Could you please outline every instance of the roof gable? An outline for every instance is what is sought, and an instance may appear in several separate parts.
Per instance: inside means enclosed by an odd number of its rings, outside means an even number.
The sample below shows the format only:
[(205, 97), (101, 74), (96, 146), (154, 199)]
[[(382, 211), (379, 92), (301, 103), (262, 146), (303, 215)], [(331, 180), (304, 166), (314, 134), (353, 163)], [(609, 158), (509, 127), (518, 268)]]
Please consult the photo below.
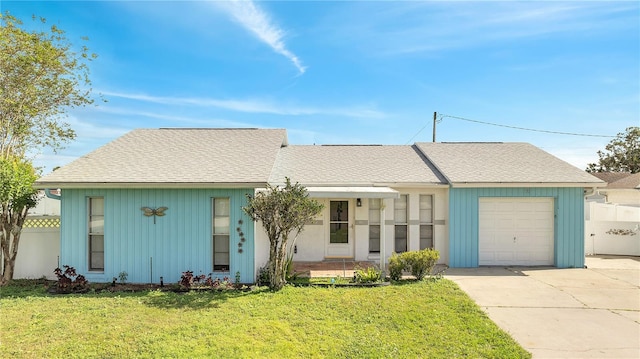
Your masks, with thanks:
[(279, 148), (286, 144), (286, 131), (282, 129), (138, 129), (130, 132), (40, 179), (37, 184), (43, 186), (54, 184), (69, 188), (75, 185), (124, 184), (237, 184), (266, 183), (268, 179)]
[(587, 184), (600, 185), (602, 181), (546, 152), (528, 143), (417, 143), (416, 145), (424, 154), (448, 179), (453, 184), (546, 184), (551, 185), (560, 184), (581, 186)]

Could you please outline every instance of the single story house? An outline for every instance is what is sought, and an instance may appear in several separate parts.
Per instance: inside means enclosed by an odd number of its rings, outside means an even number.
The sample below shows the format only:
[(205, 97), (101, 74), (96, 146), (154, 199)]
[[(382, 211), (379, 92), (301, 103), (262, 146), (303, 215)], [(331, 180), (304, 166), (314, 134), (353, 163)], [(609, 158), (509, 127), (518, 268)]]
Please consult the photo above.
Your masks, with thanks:
[(321, 146), (288, 145), (285, 129), (144, 129), (131, 132), (37, 181), (39, 188), (61, 188), (61, 263), (72, 265), (91, 281), (109, 281), (125, 270), (131, 282), (176, 282), (183, 271), (234, 277), (238, 271), (243, 282), (254, 282), (257, 269), (266, 263), (268, 256), (268, 241), (259, 223), (254, 223), (241, 211), (247, 197), (267, 184), (278, 185), (284, 183), (286, 177), (307, 187), (309, 195), (325, 203), (325, 210), (308, 225), (292, 247), (296, 261), (318, 261), (335, 258), (386, 262), (391, 253), (430, 247), (440, 251), (442, 263), (455, 267), (476, 267), (480, 265), (550, 265), (560, 267), (582, 267), (584, 263), (584, 189), (601, 186), (600, 180), (531, 145), (522, 143), (417, 143), (413, 145), (347, 145)]

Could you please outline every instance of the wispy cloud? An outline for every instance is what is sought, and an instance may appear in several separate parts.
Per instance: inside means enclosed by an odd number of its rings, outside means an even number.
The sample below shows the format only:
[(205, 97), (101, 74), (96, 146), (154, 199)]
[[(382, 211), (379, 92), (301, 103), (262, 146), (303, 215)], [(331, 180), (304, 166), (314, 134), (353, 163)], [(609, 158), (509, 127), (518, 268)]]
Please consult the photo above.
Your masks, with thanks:
[(277, 53), (289, 59), (298, 70), (300, 75), (304, 73), (306, 69), (297, 55), (287, 49), (284, 40), (285, 32), (270, 18), (269, 14), (252, 1), (240, 0), (228, 1), (215, 2), (219, 7), (229, 13), (233, 19), (273, 49)]
[[(337, 42), (341, 40), (346, 32), (350, 35), (349, 40), (358, 39), (359, 47), (381, 55), (398, 55), (418, 53), (426, 53), (437, 54), (443, 51), (480, 46), (502, 42), (517, 41), (543, 37), (563, 33), (585, 34), (590, 32), (607, 31), (613, 27), (630, 26), (638, 8), (631, 3), (619, 2), (505, 2), (476, 2), (404, 2), (390, 6), (384, 3), (373, 6), (356, 2), (340, 15), (336, 15), (325, 25), (328, 32), (333, 32)], [(360, 14), (358, 21), (348, 21), (354, 11)], [(611, 19), (622, 19), (627, 21), (616, 21)]]
[(203, 98), (197, 97), (178, 97), (156, 96), (144, 94), (137, 94), (107, 91), (100, 91), (106, 98), (115, 97), (130, 100), (147, 102), (168, 105), (206, 107), (217, 108), (239, 112), (250, 113), (257, 113), (294, 116), (309, 115), (326, 115), (373, 119), (378, 119), (385, 118), (387, 115), (371, 106), (331, 107), (324, 107), (320, 108), (312, 107), (303, 107), (278, 104), (265, 100), (254, 99), (244, 100)]
[[(223, 119), (219, 119), (207, 117), (174, 115), (168, 114), (164, 111), (160, 112), (134, 110), (124, 107), (114, 107), (110, 105), (98, 107), (94, 111), (122, 116), (126, 116), (127, 118), (136, 117), (147, 118), (165, 121), (168, 127), (187, 124), (200, 127), (221, 127), (236, 128), (261, 127), (253, 123), (242, 122)], [(154, 126), (160, 125), (165, 126), (162, 122), (155, 122)]]

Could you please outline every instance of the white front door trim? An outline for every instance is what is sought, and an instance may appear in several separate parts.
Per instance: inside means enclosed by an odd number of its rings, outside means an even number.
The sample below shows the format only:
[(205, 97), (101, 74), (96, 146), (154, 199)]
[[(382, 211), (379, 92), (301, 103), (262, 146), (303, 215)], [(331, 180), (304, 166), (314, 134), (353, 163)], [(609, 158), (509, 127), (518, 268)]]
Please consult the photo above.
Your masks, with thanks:
[[(344, 199), (346, 198), (337, 199), (333, 198), (328, 201), (328, 206), (325, 210), (327, 214), (326, 237), (325, 258), (354, 258), (354, 244), (355, 240), (354, 229), (354, 203), (353, 199)], [(347, 213), (345, 217), (340, 218), (336, 218), (334, 212), (334, 218), (332, 218), (332, 204), (338, 205), (347, 203)], [(340, 228), (345, 231), (347, 243), (332, 243), (332, 227), (338, 227), (333, 229), (340, 231)], [(344, 207), (340, 211), (344, 212)], [(337, 232), (336, 235), (341, 236)]]

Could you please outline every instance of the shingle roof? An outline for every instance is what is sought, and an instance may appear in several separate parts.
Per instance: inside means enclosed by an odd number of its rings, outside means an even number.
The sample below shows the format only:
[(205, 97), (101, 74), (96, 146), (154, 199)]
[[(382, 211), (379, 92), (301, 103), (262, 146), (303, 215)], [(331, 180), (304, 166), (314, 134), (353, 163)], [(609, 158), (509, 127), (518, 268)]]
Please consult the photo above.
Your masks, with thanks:
[(402, 184), (445, 184), (444, 178), (437, 173), (430, 164), (425, 162), (419, 151), (413, 146), (385, 145), (331, 145), (327, 146), (305, 145), (291, 145), (280, 150), (272, 173), (270, 182), (278, 184), (283, 183), (285, 176), (306, 186), (371, 186), (397, 183)]
[(592, 174), (606, 182), (607, 182), (606, 188), (611, 189), (640, 189), (640, 173), (633, 174), (625, 172), (597, 172)]
[(156, 184), (222, 184), (266, 183), (268, 179), (279, 148), (286, 143), (286, 131), (282, 129), (139, 129), (132, 131), (40, 179), (36, 184), (42, 186), (57, 184), (69, 188), (79, 184), (103, 184), (108, 183), (112, 185), (137, 183)]
[(540, 149), (528, 143), (416, 143), (418, 147), (433, 164), (453, 183), (516, 183), (565, 184), (587, 184), (602, 185), (602, 181)]
[(142, 129), (132, 131), (121, 137), (38, 180), (35, 184), (40, 187), (66, 188), (107, 186), (111, 187), (138, 186), (142, 187), (191, 185), (196, 186), (263, 185), (268, 183), (283, 184), (285, 176), (306, 186), (370, 186), (400, 184), (411, 185), (441, 185), (450, 182), (454, 184), (528, 183), (602, 186), (602, 181), (532, 145), (524, 143), (418, 143), (412, 146), (386, 145), (333, 145), (329, 146), (299, 145), (287, 146), (286, 129)]

